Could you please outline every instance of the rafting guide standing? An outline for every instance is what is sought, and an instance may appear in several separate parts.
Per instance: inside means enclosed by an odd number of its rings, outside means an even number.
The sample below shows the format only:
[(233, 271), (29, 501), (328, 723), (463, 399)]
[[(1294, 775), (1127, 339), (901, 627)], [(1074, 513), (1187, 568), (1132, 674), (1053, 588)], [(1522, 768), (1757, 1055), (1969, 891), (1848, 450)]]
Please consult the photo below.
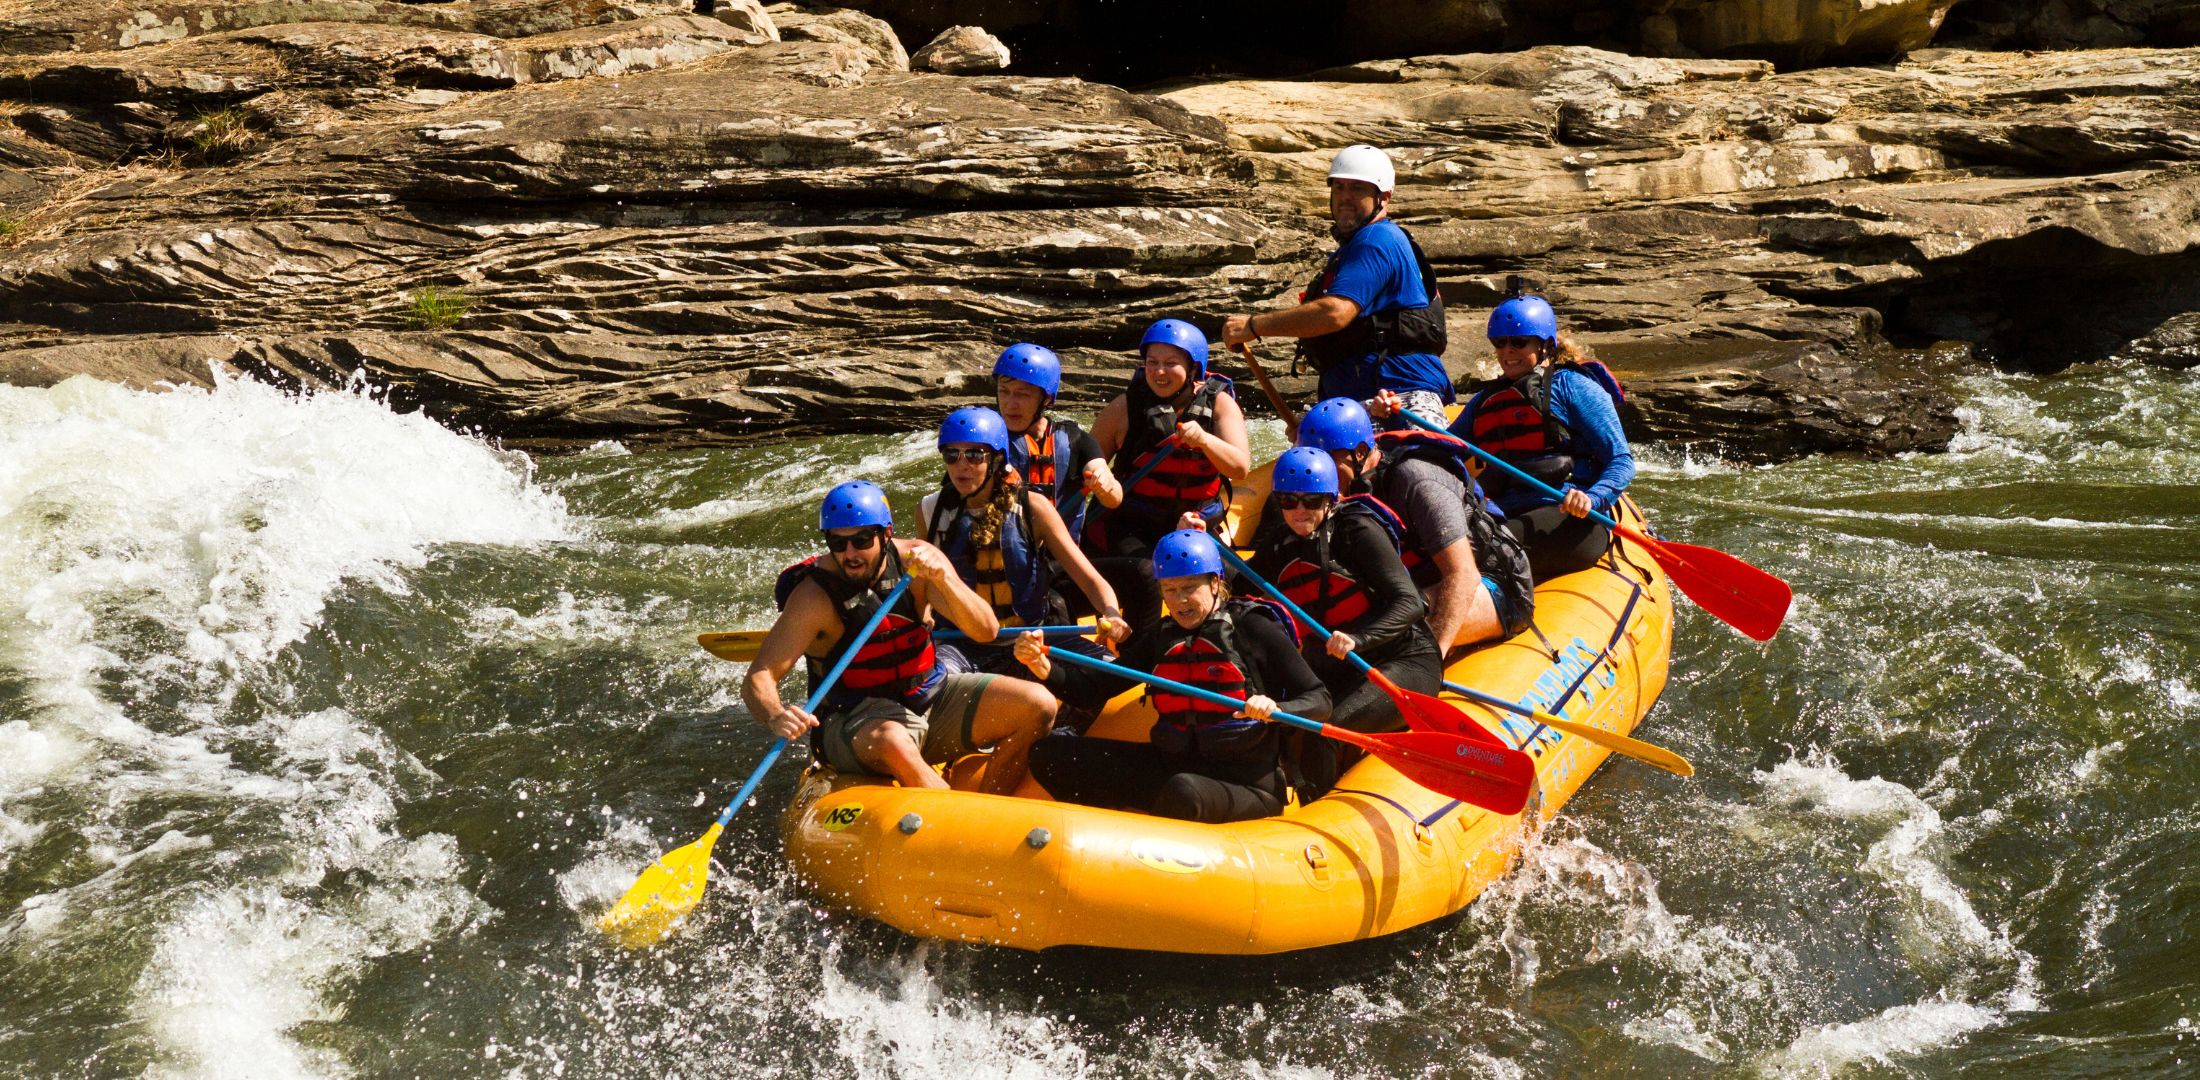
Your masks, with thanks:
[(1410, 409), (1440, 424), (1445, 420), (1444, 406), (1455, 400), (1452, 385), (1441, 358), (1446, 345), (1442, 300), (1429, 262), (1411, 237), (1387, 216), (1396, 174), (1388, 155), (1373, 146), (1358, 143), (1337, 153), (1328, 172), (1331, 235), (1339, 244), (1295, 307), (1282, 311), (1228, 317), (1223, 325), (1223, 342), (1232, 347), (1272, 337), (1296, 337), (1300, 354), (1311, 361), (1319, 373), (1319, 398), (1348, 396), (1366, 402), (1378, 417), (1388, 417), (1396, 406)]

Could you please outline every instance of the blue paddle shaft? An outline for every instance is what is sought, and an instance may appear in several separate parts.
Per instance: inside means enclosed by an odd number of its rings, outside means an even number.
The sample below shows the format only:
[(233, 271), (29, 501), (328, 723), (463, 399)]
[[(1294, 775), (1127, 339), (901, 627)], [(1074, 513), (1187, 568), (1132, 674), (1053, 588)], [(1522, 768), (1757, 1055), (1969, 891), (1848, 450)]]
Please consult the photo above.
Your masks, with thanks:
[[(1554, 500), (1563, 501), (1565, 494), (1466, 440), (1460, 439), (1466, 449), (1488, 465), (1496, 467), (1515, 478), (1548, 495)], [(1453, 434), (1446, 429), (1408, 410), (1401, 409), (1398, 414), (1411, 423), (1426, 430), (1442, 434)], [(1620, 527), (1614, 519), (1592, 509), (1587, 516), (1613, 530)]]
[[(1149, 685), (1172, 691), (1220, 705), (1242, 707), (1245, 701), (1082, 654), (1060, 650), (1051, 650), (1049, 654), (1053, 659), (1064, 660)], [(1328, 725), (1284, 712), (1274, 712), (1272, 718), (1318, 734), (1324, 732)]]
[[(1297, 619), (1322, 636), (1325, 641), (1334, 635), (1289, 598), (1277, 587), (1260, 576), (1226, 544), (1217, 539), (1216, 544), (1223, 558), (1241, 574), (1282, 605)], [(1363, 673), (1373, 670), (1372, 666), (1355, 651), (1349, 651), (1346, 657)]]
[[(914, 578), (904, 572), (903, 577), (890, 591), (849, 643), (839, 659), (813, 689), (804, 706), (804, 711), (813, 713), (884, 619), (910, 587)], [(788, 745), (788, 739), (780, 736), (768, 750), (767, 754), (717, 819), (717, 825), (724, 826), (745, 803), (770, 768), (774, 765)]]

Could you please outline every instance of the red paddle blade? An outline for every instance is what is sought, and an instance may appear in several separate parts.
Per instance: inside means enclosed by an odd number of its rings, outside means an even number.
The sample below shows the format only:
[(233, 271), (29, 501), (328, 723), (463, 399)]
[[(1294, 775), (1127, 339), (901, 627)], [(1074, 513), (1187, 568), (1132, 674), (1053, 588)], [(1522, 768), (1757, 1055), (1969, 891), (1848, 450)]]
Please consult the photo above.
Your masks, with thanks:
[(1504, 815), (1519, 814), (1529, 799), (1535, 783), (1534, 762), (1527, 754), (1501, 746), (1489, 746), (1459, 736), (1435, 732), (1407, 732), (1372, 736), (1370, 750), (1402, 774), (1430, 791)]
[(1455, 705), (1435, 697), (1405, 690), (1397, 685), (1379, 670), (1371, 669), (1367, 674), (1394, 702), (1410, 730), (1418, 732), (1436, 732), (1462, 737), (1492, 746), (1509, 749), (1509, 745), (1475, 721)]
[(1792, 589), (1786, 582), (1732, 555), (1712, 548), (1667, 541), (1644, 544), (1675, 585), (1701, 607), (1756, 641), (1769, 641), (1779, 629), (1792, 603)]

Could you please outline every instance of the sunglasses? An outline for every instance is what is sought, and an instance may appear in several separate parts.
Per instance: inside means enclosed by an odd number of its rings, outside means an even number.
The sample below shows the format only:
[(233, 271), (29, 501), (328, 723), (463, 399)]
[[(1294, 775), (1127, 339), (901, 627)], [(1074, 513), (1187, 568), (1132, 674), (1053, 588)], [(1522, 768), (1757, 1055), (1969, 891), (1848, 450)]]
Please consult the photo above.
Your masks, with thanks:
[(1297, 493), (1278, 493), (1273, 496), (1281, 510), (1309, 510), (1328, 507), (1335, 496), (1322, 493)]
[(1501, 349), (1526, 349), (1535, 347), (1541, 344), (1541, 339), (1534, 337), (1497, 337), (1489, 339), (1494, 348)]
[(884, 530), (877, 527), (870, 527), (852, 535), (838, 535), (830, 532), (824, 533), (824, 541), (829, 552), (839, 552), (850, 548), (867, 549), (876, 543)]
[(972, 463), (984, 463), (994, 451), (984, 447), (960, 448), (949, 447), (940, 449), (939, 453), (945, 463), (951, 465), (961, 462)]

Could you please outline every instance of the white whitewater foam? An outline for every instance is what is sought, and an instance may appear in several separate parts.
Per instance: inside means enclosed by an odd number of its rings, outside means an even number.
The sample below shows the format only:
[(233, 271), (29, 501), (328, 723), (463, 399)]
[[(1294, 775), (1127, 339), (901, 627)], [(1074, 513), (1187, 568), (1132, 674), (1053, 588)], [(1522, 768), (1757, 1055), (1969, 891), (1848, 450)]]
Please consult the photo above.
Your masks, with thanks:
[(1887, 826), (1886, 834), (1869, 846), (1860, 869), (1883, 880), (1897, 898), (1897, 934), (1916, 971), (1944, 985), (1916, 1003), (1890, 1008), (1863, 1020), (1822, 1025), (1806, 1033), (1765, 1063), (1783, 1075), (1822, 1076), (1859, 1062), (1886, 1063), (1895, 1057), (1950, 1045), (1977, 1031), (2002, 1023), (2010, 1012), (2037, 1009), (2039, 988), (2035, 959), (2015, 947), (2005, 932), (1990, 929), (1940, 864), (1946, 827), (1938, 811), (1908, 787), (1882, 778), (1854, 780), (1829, 761), (1787, 761), (1760, 775), (1768, 798), (1843, 819)]
[[(456, 883), (461, 857), (449, 836), (404, 837), (395, 830), (397, 792), (421, 767), (341, 710), (231, 722), (226, 711), (235, 693), (318, 625), (330, 596), (350, 586), (404, 592), (401, 570), (424, 565), (442, 543), (522, 545), (577, 536), (562, 500), (534, 484), (530, 462), (355, 393), (287, 394), (255, 382), (218, 377), (214, 388), (138, 392), (79, 376), (47, 389), (0, 387), (0, 663), (19, 677), (32, 711), (0, 725), (0, 855), (40, 829), (78, 831), (104, 872), (25, 902), (0, 944), (32, 950), (122, 933), (153, 942), (132, 1003), (161, 1071), (186, 1076), (288, 1076), (341, 1074), (342, 1062), (291, 1039), (297, 1024), (330, 1015), (341, 983), (371, 957), (416, 946), (482, 915), (481, 902)], [(249, 845), (276, 845), (286, 869), (271, 877), (239, 880), (213, 840), (170, 830), (148, 845), (140, 802), (169, 807), (186, 794), (236, 802)], [(32, 791), (56, 788), (98, 793), (75, 819), (40, 821), (22, 805)], [(266, 765), (245, 769), (229, 750), (254, 747)], [(143, 899), (123, 906), (106, 894), (125, 891)]]
[(997, 1010), (948, 992), (926, 967), (932, 948), (923, 946), (899, 962), (893, 984), (876, 991), (842, 975), (835, 946), (829, 949), (823, 969), (823, 985), (812, 1006), (835, 1035), (838, 1049), (856, 1077), (886, 1080), (962, 1080), (973, 1075), (1012, 1080), (1048, 1080), (1089, 1074), (1085, 1053), (1051, 1018)]

